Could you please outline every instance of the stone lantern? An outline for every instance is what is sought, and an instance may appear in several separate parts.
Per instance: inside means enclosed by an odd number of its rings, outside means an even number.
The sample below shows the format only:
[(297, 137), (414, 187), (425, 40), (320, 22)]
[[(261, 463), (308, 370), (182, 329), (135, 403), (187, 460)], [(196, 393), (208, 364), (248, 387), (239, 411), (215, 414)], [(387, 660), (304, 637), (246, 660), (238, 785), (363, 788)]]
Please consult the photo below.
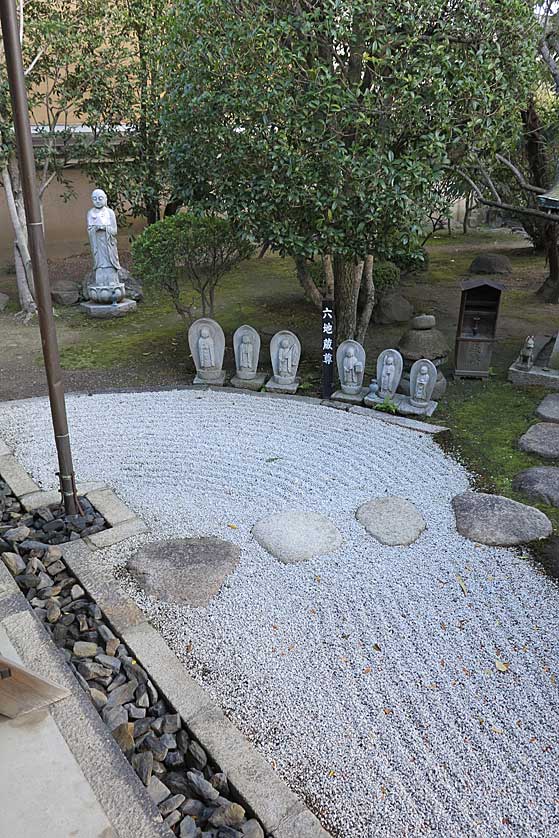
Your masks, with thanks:
[(410, 374), (412, 365), (418, 360), (425, 359), (431, 360), (437, 370), (437, 377), (432, 396), (433, 400), (439, 400), (446, 390), (447, 382), (440, 368), (446, 363), (450, 350), (445, 336), (436, 328), (436, 320), (433, 315), (421, 314), (411, 320), (410, 329), (402, 335), (397, 347), (404, 360), (404, 369), (398, 390), (406, 395), (410, 396)]

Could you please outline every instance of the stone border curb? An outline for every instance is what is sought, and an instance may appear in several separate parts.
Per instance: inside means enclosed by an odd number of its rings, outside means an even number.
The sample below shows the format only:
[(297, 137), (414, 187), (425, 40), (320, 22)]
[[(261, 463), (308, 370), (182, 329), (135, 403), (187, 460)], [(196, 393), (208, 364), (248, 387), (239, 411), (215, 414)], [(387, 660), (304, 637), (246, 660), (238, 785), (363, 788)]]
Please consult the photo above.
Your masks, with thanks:
[[(226, 717), (210, 698), (206, 691), (195, 682), (156, 629), (151, 626), (145, 615), (132, 600), (121, 594), (107, 566), (99, 561), (99, 550), (146, 531), (148, 527), (104, 484), (93, 484), (93, 488), (83, 493), (113, 527), (82, 539), (60, 545), (64, 559), (79, 582), (97, 604), (114, 630), (129, 647), (160, 691), (181, 716), (186, 726), (210, 756), (227, 775), (231, 786), (249, 811), (260, 821), (270, 838), (329, 838), (330, 834), (323, 828), (316, 817), (291, 790), (253, 746)], [(0, 457), (0, 475), (25, 507), (39, 508), (60, 500), (59, 492), (42, 492), (10, 453)], [(7, 569), (0, 563), (0, 618), (3, 606), (18, 594), (26, 611), (30, 608)], [(0, 438), (0, 452), (6, 446)], [(4, 459), (9, 463), (5, 472), (3, 467)], [(11, 578), (3, 582), (6, 574)]]

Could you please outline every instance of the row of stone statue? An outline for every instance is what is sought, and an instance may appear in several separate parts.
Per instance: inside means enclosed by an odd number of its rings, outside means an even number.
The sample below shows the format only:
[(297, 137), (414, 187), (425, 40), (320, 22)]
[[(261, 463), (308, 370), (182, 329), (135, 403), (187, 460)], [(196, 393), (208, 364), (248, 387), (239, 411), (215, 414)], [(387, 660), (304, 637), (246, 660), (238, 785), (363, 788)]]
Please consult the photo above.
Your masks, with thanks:
[[(377, 362), (377, 376), (368, 389), (363, 387), (365, 368), (365, 350), (357, 341), (346, 340), (337, 348), (336, 359), (341, 389), (333, 394), (332, 398), (353, 403), (364, 403), (373, 407), (388, 400), (393, 402), (401, 413), (432, 415), (438, 404), (431, 398), (437, 379), (437, 368), (429, 359), (420, 359), (411, 366), (409, 396), (397, 392), (403, 373), (403, 357), (397, 349), (386, 349), (379, 356)], [(301, 351), (300, 341), (292, 331), (282, 330), (274, 335), (269, 346), (273, 375), (266, 383), (266, 374), (257, 372), (261, 343), (259, 332), (245, 323), (234, 332), (233, 339), (236, 373), (231, 382), (236, 387), (260, 390), (265, 384), (266, 390), (295, 393), (300, 381), (297, 374)], [(224, 385), (226, 375), (223, 366), (225, 338), (221, 325), (209, 318), (200, 318), (190, 326), (188, 334), (189, 345), (196, 369), (195, 384)]]
[(377, 360), (376, 377), (367, 388), (363, 388), (363, 381), (366, 357), (364, 348), (357, 341), (347, 340), (338, 347), (336, 357), (341, 389), (332, 395), (332, 399), (358, 404), (362, 402), (367, 405), (373, 407), (389, 402), (393, 403), (399, 413), (431, 416), (439, 403), (431, 400), (437, 379), (437, 369), (434, 363), (428, 359), (419, 359), (411, 366), (409, 382), (409, 395), (397, 392), (402, 379), (404, 364), (402, 355), (395, 349), (387, 349), (381, 352)]
[[(280, 331), (271, 339), (270, 348), (273, 376), (266, 383), (267, 374), (257, 372), (261, 343), (260, 336), (254, 328), (248, 325), (243, 325), (234, 332), (233, 339), (236, 373), (230, 384), (236, 387), (259, 390), (265, 385), (268, 390), (282, 392), (295, 393), (300, 383), (297, 373), (301, 352), (301, 343), (295, 334), (287, 330)], [(200, 318), (190, 326), (188, 334), (189, 345), (196, 369), (195, 384), (224, 385), (226, 373), (222, 370), (225, 347), (225, 337), (221, 326), (215, 321), (209, 318)]]

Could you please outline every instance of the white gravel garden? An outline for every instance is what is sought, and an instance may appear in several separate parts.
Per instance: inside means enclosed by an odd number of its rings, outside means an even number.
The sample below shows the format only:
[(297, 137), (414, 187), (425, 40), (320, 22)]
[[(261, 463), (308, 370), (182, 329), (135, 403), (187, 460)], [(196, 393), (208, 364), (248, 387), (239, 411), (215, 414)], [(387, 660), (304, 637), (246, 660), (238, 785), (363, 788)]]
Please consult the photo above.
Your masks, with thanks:
[[(98, 560), (112, 563), (120, 582), (154, 621), (194, 677), (207, 688), (230, 717), (337, 837), (430, 835), (457, 838), (473, 836), (551, 836), (559, 833), (557, 777), (559, 652), (557, 646), (559, 591), (522, 550), (480, 546), (457, 533), (450, 500), (470, 487), (468, 473), (426, 435), (384, 423), (376, 417), (352, 414), (307, 402), (226, 392), (184, 391), (68, 397), (68, 409), (78, 479), (105, 481), (147, 522), (151, 533), (100, 552)], [(145, 594), (126, 573), (125, 565), (143, 543), (198, 535), (222, 539), (241, 549), (238, 564), (205, 608), (161, 601)], [(0, 435), (43, 488), (53, 488), (56, 468), (47, 401), (37, 399), (0, 404)], [(276, 559), (252, 536), (252, 528), (265, 517), (284, 512), (324, 515), (339, 533), (322, 556), (291, 564)], [(364, 503), (390, 495), (412, 502), (427, 526), (411, 546), (386, 546), (369, 534), (355, 514)]]

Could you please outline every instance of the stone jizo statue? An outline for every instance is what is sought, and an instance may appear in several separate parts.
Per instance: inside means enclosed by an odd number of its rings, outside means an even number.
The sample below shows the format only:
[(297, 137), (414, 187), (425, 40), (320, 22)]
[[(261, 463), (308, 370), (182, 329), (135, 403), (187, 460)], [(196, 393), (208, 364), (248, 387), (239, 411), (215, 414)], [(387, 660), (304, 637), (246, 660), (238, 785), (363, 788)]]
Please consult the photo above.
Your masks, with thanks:
[(414, 400), (421, 402), (427, 402), (427, 393), (430, 381), (429, 371), (426, 365), (424, 363), (420, 368), (415, 384)]
[(351, 386), (354, 386), (360, 384), (359, 375), (362, 371), (362, 366), (359, 360), (356, 356), (354, 347), (349, 347), (346, 352), (343, 360), (344, 384)]
[(294, 353), (295, 345), (290, 343), (287, 338), (283, 338), (280, 342), (280, 346), (278, 352), (278, 363), (279, 375), (283, 377), (288, 377), (293, 375), (294, 357)]
[(108, 207), (106, 193), (100, 189), (95, 189), (92, 193), (92, 199), (93, 207), (87, 212), (87, 230), (93, 258), (93, 266), (94, 282), (88, 286), (89, 299), (95, 303), (119, 303), (125, 297), (125, 285), (119, 281), (120, 265), (117, 246), (117, 223), (114, 211)]
[(253, 370), (253, 345), (249, 334), (245, 333), (241, 338), (239, 368), (245, 370)]
[(210, 369), (215, 367), (215, 363), (214, 342), (208, 327), (203, 327), (200, 332), (200, 336), (198, 340), (198, 354), (200, 367), (203, 369)]
[(384, 396), (393, 394), (395, 388), (393, 386), (396, 374), (396, 371), (393, 354), (389, 353), (385, 357), (382, 369), (380, 387), (380, 394)]
[(270, 343), (270, 355), (273, 371), (273, 377), (266, 383), (266, 389), (274, 391), (295, 393), (300, 382), (296, 375), (301, 354), (301, 345), (297, 336), (289, 330), (282, 330), (274, 335)]

